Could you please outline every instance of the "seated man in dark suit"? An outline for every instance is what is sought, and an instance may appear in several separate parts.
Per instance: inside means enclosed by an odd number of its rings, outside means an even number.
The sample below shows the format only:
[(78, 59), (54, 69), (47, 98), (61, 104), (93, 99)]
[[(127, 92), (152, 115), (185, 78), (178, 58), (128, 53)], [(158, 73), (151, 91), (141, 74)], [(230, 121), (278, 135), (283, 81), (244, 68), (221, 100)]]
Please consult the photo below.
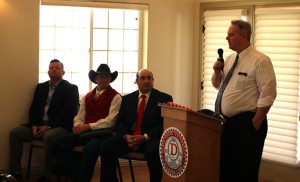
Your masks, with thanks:
[[(96, 71), (92, 70), (89, 73), (89, 80), (98, 85), (93, 90), (88, 93), (82, 98), (79, 110), (74, 120), (73, 129), (73, 133), (68, 133), (56, 139), (51, 147), (54, 154), (60, 164), (61, 172), (72, 181), (89, 182), (91, 181), (93, 174), (95, 165), (99, 156), (101, 143), (107, 136), (101, 136), (86, 138), (82, 138), (79, 136), (89, 131), (94, 131), (97, 129), (101, 129), (113, 127), (115, 124), (121, 103), (122, 98), (119, 93), (110, 86), (110, 83), (114, 81), (117, 77), (118, 73), (117, 71), (111, 72), (107, 64), (101, 64)], [(85, 148), (80, 161), (77, 155), (71, 150), (77, 145), (81, 145)], [(112, 134), (111, 130), (110, 134)]]
[(78, 87), (62, 79), (65, 72), (64, 71), (63, 63), (56, 59), (55, 59), (50, 62), (48, 73), (50, 81), (39, 83), (36, 87), (33, 100), (29, 112), (29, 126), (20, 126), (14, 129), (10, 133), (9, 141), (10, 147), (10, 153), (9, 170), (12, 176), (18, 179), (21, 179), (21, 160), (24, 142), (31, 142), (32, 140), (39, 139), (43, 140), (44, 144), (44, 155), (41, 175), (38, 181), (48, 181), (51, 173), (52, 159), (53, 158), (49, 150), (49, 146), (53, 139), (64, 133), (71, 131), (73, 118), (76, 114), (79, 101)]
[[(165, 103), (173, 101), (172, 96), (169, 95), (153, 88), (154, 79), (151, 70), (143, 69), (137, 73), (136, 82), (139, 88), (140, 89), (123, 97), (116, 125), (116, 135), (111, 136), (103, 142), (101, 149), (102, 175), (104, 182), (113, 182), (118, 181), (116, 173), (116, 162), (119, 155), (127, 153), (132, 150), (135, 151), (144, 151), (150, 173), (150, 182), (157, 182), (162, 180), (162, 168), (159, 155), (159, 146), (160, 138), (163, 132), (163, 119), (161, 116), (161, 109), (158, 105), (158, 103)], [(143, 113), (143, 116), (139, 113)]]

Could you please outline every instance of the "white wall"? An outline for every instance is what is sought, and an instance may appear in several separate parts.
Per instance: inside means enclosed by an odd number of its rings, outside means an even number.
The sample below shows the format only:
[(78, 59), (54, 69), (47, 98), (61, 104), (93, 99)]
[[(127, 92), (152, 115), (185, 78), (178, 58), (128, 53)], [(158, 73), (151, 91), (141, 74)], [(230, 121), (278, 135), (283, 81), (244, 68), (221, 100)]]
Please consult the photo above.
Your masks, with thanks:
[(192, 83), (192, 72), (191, 72), (193, 56), (193, 51), (192, 42), (194, 41), (193, 36), (193, 32), (194, 4), (193, 0), (150, 0), (149, 13), (149, 30), (148, 68), (154, 71), (155, 83), (155, 87), (172, 94), (175, 102), (191, 107), (192, 93), (191, 87)]
[(23, 122), (27, 122), (27, 115), (33, 92), (34, 87), (38, 80), (38, 57), (39, 17), (39, 1), (35, 0), (28, 0), (24, 1), (14, 0), (0, 0), (0, 51), (1, 73), (0, 81), (1, 85), (0, 95), (1, 99), (0, 112), (1, 119), (0, 136), (1, 134), (0, 146), (1, 150), (0, 157), (0, 169), (7, 169), (8, 163), (8, 139), (9, 131)]

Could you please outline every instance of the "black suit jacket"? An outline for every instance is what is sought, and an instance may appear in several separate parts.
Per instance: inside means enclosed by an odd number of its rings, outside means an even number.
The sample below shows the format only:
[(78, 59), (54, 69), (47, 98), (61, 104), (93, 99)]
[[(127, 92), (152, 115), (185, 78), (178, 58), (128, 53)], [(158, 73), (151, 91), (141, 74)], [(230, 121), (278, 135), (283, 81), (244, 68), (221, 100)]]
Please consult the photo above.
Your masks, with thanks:
[[(73, 120), (77, 112), (79, 101), (79, 94), (77, 85), (72, 84), (65, 80), (61, 80), (61, 82), (56, 87), (51, 100), (48, 111), (49, 126), (53, 128), (58, 127), (62, 127), (71, 132), (73, 124)], [(29, 122), (30, 126), (40, 126), (44, 125), (42, 121), (43, 121), (44, 107), (46, 105), (49, 89), (49, 81), (43, 83), (39, 83), (36, 87), (33, 100), (32, 101), (29, 112)]]
[[(148, 100), (144, 113), (143, 117), (142, 126), (142, 134), (147, 133), (150, 138), (161, 137), (163, 130), (163, 119), (161, 116), (161, 109), (158, 105), (158, 103), (167, 103), (168, 101), (173, 102), (172, 96), (155, 89), (153, 89)], [(119, 111), (118, 118), (116, 124), (116, 131), (118, 135), (132, 134), (134, 129), (137, 117), (138, 106), (138, 102), (139, 91), (134, 92), (127, 95), (123, 96), (121, 106)]]

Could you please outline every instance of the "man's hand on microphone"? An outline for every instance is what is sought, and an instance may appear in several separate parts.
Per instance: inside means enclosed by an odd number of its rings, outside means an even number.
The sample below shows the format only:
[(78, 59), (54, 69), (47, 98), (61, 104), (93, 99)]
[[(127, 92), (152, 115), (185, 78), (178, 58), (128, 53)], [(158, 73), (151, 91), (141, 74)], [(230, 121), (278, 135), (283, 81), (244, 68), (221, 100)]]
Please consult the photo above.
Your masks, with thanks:
[(219, 88), (221, 84), (222, 76), (222, 71), (224, 64), (222, 61), (224, 59), (218, 58), (216, 62), (215, 62), (213, 66), (214, 72), (212, 76), (212, 83), (215, 88)]
[(214, 63), (213, 68), (215, 73), (220, 73), (221, 74), (222, 69), (224, 65), (224, 63), (223, 59), (219, 58), (218, 58), (216, 62)]

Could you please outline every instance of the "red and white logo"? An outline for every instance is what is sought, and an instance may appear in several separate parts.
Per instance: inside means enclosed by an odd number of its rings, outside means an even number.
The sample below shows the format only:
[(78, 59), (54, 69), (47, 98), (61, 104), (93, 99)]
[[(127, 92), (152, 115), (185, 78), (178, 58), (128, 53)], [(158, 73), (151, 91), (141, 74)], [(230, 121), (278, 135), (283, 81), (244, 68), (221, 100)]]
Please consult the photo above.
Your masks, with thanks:
[(160, 143), (159, 151), (160, 153), (160, 159), (163, 167), (165, 171), (170, 177), (177, 178), (181, 176), (183, 174), (187, 167), (188, 159), (188, 147), (185, 139), (183, 135), (177, 128), (173, 127), (168, 127), (164, 132), (161, 138)]

